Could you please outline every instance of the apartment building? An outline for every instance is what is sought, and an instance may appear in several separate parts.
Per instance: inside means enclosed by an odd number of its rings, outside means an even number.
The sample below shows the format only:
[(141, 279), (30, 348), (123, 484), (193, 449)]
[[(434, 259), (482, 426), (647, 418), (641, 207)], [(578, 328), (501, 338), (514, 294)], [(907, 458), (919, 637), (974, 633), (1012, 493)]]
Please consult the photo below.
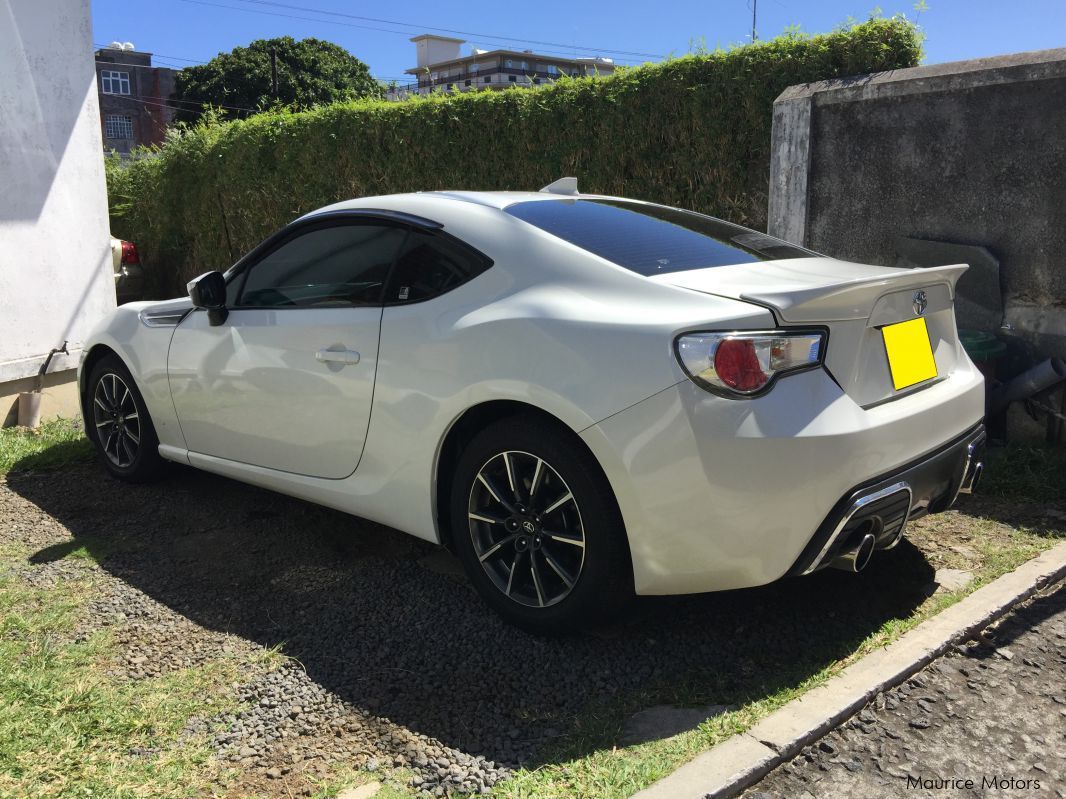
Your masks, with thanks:
[(466, 91), (482, 89), (498, 90), (518, 86), (529, 86), (549, 83), (564, 75), (573, 77), (610, 74), (616, 67), (611, 59), (599, 57), (568, 57), (538, 54), (530, 50), (476, 50), (464, 57), (460, 50), (467, 40), (428, 34), (423, 34), (410, 39), (416, 46), (417, 66), (404, 71), (416, 79), (409, 84), (388, 87), (388, 98), (402, 99), (413, 94), (426, 94), (436, 91)]
[(175, 69), (153, 66), (151, 53), (135, 50), (132, 43), (113, 42), (109, 47), (95, 51), (97, 82), (104, 150), (125, 155), (138, 146), (162, 143), (167, 126), (173, 121), (174, 110), (170, 101), (174, 91)]

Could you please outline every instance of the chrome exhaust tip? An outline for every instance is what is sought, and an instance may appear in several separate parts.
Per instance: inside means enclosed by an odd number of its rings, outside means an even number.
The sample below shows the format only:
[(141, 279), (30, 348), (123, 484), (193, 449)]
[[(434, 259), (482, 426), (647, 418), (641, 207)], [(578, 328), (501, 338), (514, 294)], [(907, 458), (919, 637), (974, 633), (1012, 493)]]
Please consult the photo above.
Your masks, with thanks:
[(975, 492), (982, 476), (983, 472), (983, 462), (978, 461), (971, 467), (962, 487), (959, 493), (971, 494)]
[(876, 539), (872, 533), (866, 533), (858, 543), (843, 550), (830, 561), (828, 565), (833, 568), (854, 573), (862, 571), (868, 564), (875, 549)]

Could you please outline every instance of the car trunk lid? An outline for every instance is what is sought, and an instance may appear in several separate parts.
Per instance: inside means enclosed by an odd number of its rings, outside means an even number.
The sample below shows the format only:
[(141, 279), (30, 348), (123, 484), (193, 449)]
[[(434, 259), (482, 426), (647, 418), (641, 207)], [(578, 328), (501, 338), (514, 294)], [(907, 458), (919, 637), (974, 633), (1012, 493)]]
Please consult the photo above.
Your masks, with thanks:
[[(814, 326), (829, 329), (825, 365), (836, 381), (858, 404), (867, 407), (896, 398), (949, 376), (961, 361), (953, 305), (956, 282), (967, 268), (966, 264), (917, 269), (872, 266), (822, 258), (795, 258), (664, 274), (650, 279), (696, 291), (741, 300), (769, 308), (784, 326)], [(912, 385), (896, 387), (888, 358), (883, 330), (887, 327), (919, 318), (925, 319), (937, 375)]]

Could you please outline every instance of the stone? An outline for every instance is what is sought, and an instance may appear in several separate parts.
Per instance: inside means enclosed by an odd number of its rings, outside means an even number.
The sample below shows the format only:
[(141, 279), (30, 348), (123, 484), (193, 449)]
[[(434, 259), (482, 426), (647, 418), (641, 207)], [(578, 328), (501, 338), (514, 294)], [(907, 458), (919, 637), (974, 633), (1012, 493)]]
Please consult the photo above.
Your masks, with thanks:
[(728, 709), (723, 705), (712, 705), (700, 708), (683, 708), (667, 705), (658, 705), (639, 712), (629, 718), (624, 725), (621, 742), (626, 745), (633, 745), (666, 738), (694, 729), (709, 718), (719, 715)]
[(972, 572), (957, 569), (943, 568), (937, 570), (934, 577), (934, 581), (937, 585), (937, 590), (949, 592), (960, 590), (964, 588), (972, 582), (973, 578)]
[(345, 789), (338, 793), (336, 799), (369, 799), (377, 794), (382, 789), (382, 784), (376, 780), (356, 787)]

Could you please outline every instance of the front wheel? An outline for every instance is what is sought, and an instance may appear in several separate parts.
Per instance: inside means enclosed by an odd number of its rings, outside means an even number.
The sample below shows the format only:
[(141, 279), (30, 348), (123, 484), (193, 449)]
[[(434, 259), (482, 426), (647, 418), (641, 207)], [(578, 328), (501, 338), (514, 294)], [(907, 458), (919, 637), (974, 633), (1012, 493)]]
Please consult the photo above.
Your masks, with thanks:
[(159, 442), (144, 401), (129, 371), (117, 356), (107, 355), (93, 367), (88, 384), (86, 429), (96, 448), (100, 461), (112, 476), (131, 482), (145, 482), (158, 478), (164, 470), (165, 462), (158, 453)]
[(509, 622), (541, 634), (558, 633), (589, 626), (613, 614), (632, 596), (632, 570), (622, 521), (610, 487), (591, 454), (569, 433), (539, 418), (522, 416), (499, 421), (477, 435), (464, 450), (457, 466), (451, 501), (453, 541), (467, 573), (484, 600)]

